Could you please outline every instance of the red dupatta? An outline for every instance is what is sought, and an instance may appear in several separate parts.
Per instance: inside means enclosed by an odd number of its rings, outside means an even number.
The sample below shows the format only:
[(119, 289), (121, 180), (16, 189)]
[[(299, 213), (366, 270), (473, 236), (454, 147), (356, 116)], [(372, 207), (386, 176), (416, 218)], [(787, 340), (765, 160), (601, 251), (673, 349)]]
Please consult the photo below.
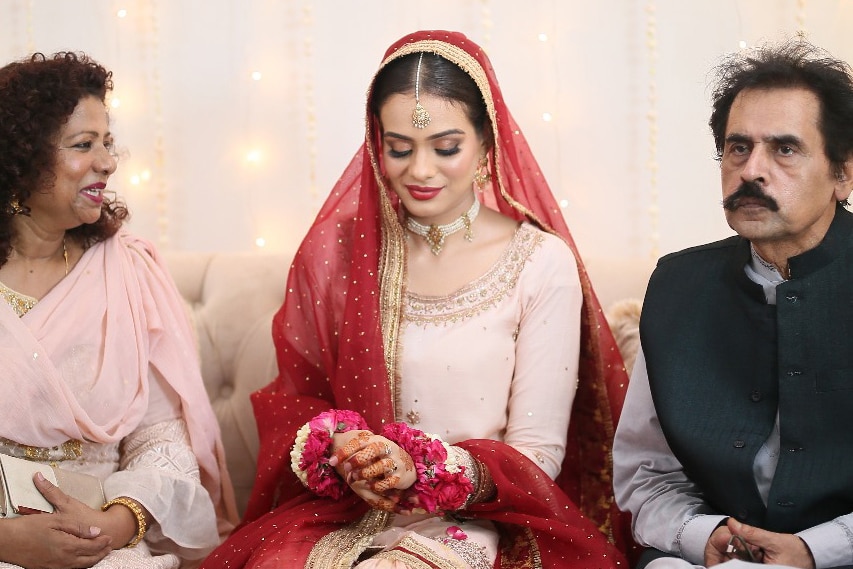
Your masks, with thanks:
[[(211, 558), (237, 566), (253, 555), (254, 543), (277, 549), (277, 562), (302, 562), (316, 540), (337, 526), (358, 521), (367, 507), (355, 498), (334, 502), (309, 495), (291, 471), (289, 451), (299, 426), (329, 407), (345, 408), (360, 412), (374, 431), (395, 420), (395, 361), (405, 270), (404, 230), (398, 220), (395, 195), (384, 183), (379, 164), (381, 145), (378, 121), (369, 113), (372, 84), (368, 94), (366, 140), (338, 181), (295, 256), (288, 279), (285, 303), (272, 322), (280, 376), (252, 397), (261, 440), (257, 479), (242, 526)], [(388, 49), (380, 68), (397, 57), (416, 52), (435, 52), (463, 68), (479, 86), (492, 124), (495, 144), (490, 156), (492, 180), (479, 195), (483, 204), (517, 220), (527, 220), (565, 240), (575, 255), (584, 296), (578, 390), (574, 402), (566, 456), (557, 485), (515, 449), (495, 441), (466, 441), (458, 443), (487, 464), (498, 485), (498, 500), (473, 507), (466, 514), (496, 520), (514, 538), (527, 532), (538, 539), (525, 551), (504, 550), (500, 567), (516, 567), (537, 558), (543, 567), (566, 565), (566, 543), (580, 565), (601, 566), (620, 563), (621, 556), (594, 528), (625, 552), (631, 542), (627, 520), (614, 506), (611, 482), (611, 444), (628, 380), (619, 352), (560, 210), (504, 100), (485, 52), (459, 32), (421, 31), (402, 38)], [(550, 533), (550, 544), (539, 538)], [(559, 484), (571, 501), (556, 489)]]

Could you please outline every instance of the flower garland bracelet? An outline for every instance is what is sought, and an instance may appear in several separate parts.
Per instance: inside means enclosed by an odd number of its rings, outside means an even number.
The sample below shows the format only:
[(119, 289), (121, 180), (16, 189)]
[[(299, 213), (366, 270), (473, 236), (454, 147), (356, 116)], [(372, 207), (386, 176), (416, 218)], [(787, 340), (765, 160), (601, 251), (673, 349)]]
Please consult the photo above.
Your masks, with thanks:
[[(417, 478), (414, 484), (403, 492), (399, 500), (397, 511), (403, 513), (432, 513), (461, 509), (475, 490), (472, 482), (466, 474), (466, 467), (457, 461), (455, 453), (450, 452), (450, 446), (435, 435), (430, 435), (400, 422), (386, 425), (379, 434), (395, 443), (411, 457), (415, 465)], [(319, 496), (339, 499), (347, 492), (348, 486), (329, 463), (333, 434), (355, 430), (369, 430), (368, 426), (359, 413), (346, 410), (331, 410), (320, 414), (299, 429), (291, 454), (291, 467), (304, 486)]]
[(457, 510), (463, 506), (474, 490), (472, 482), (465, 474), (466, 468), (458, 463), (450, 451), (450, 446), (439, 438), (408, 426), (404, 423), (400, 422), (386, 425), (380, 434), (395, 443), (410, 455), (415, 464), (417, 475), (416, 482), (404, 493), (398, 504), (398, 511), (416, 513), (432, 513)]
[(291, 452), (291, 467), (303, 485), (316, 494), (338, 500), (347, 492), (348, 486), (329, 463), (330, 453), (333, 441), (332, 435), (353, 430), (365, 430), (369, 428), (359, 413), (346, 410), (329, 410), (316, 416), (298, 430), (295, 442)]

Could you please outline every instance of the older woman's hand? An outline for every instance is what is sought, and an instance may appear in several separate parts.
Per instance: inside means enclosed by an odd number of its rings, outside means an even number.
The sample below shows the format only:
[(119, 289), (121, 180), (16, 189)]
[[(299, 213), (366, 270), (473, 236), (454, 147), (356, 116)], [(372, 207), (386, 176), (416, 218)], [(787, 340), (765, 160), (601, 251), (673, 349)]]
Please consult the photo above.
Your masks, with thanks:
[(397, 504), (402, 491), (412, 486), (416, 480), (417, 474), (412, 457), (392, 441), (380, 435), (376, 435), (369, 431), (351, 431), (334, 435), (333, 452), (330, 462), (349, 485), (355, 493), (375, 508), (390, 511), (397, 511)]
[(6, 520), (0, 520), (0, 560), (26, 568), (53, 568), (90, 567), (108, 555), (113, 548), (113, 539), (90, 521), (96, 511), (69, 497), (47, 480), (36, 480), (37, 487), (54, 506), (54, 514), (33, 513)]
[(81, 527), (95, 527), (100, 529), (100, 533), (111, 538), (114, 549), (124, 547), (137, 534), (137, 522), (135, 514), (129, 509), (123, 506), (114, 506), (105, 511), (94, 509), (64, 493), (61, 489), (37, 474), (33, 481), (44, 497), (55, 507), (55, 513), (67, 514), (77, 521)]

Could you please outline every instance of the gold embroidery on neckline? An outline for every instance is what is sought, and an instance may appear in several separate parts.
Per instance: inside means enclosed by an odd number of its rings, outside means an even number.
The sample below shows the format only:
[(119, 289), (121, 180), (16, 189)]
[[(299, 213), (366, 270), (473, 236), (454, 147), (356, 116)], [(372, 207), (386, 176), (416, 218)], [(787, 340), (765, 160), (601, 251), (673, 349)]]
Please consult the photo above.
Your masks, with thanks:
[(0, 295), (13, 309), (19, 317), (24, 315), (38, 303), (37, 299), (17, 292), (11, 289), (1, 282), (0, 283)]
[(487, 273), (450, 295), (435, 297), (406, 292), (403, 316), (403, 321), (415, 324), (444, 324), (453, 323), (474, 317), (498, 304), (502, 300), (513, 290), (524, 267), (533, 252), (544, 240), (544, 234), (529, 224), (522, 224), (501, 256)]

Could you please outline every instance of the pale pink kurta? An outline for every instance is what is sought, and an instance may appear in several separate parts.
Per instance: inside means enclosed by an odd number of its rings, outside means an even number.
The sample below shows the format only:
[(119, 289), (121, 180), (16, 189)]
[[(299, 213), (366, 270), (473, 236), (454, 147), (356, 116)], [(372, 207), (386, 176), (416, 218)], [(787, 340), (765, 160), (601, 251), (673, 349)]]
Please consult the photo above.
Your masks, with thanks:
[[(200, 558), (215, 546), (233, 518), (233, 498), (224, 463), (218, 427), (202, 382), (197, 353), (185, 307), (155, 249), (146, 241), (123, 232), (88, 249), (70, 273), (22, 317), (0, 300), (0, 375), (3, 395), (0, 399), (0, 452), (53, 462), (64, 468), (86, 472), (101, 477), (107, 499), (125, 495), (142, 503), (155, 519), (143, 543), (135, 549), (116, 551), (97, 567), (176, 567), (180, 559)], [(152, 558), (148, 547), (162, 555)]]
[(399, 420), (406, 421), (416, 413), (419, 421), (414, 427), (438, 435), (450, 443), (475, 438), (502, 440), (538, 464), (552, 479), (557, 476), (565, 451), (565, 439), (577, 381), (582, 296), (576, 263), (569, 247), (560, 239), (524, 223), (501, 258), (488, 273), (448, 297), (427, 297), (407, 293), (401, 339)]
[[(447, 297), (430, 297), (409, 293), (405, 296), (398, 367), (400, 396), (397, 419), (451, 443), (471, 439), (491, 439), (507, 442), (545, 471), (552, 479), (557, 476), (565, 453), (566, 435), (577, 382), (581, 307), (583, 300), (576, 263), (570, 248), (559, 238), (523, 223), (497, 263), (484, 275)], [(431, 538), (444, 537), (447, 527), (461, 523), (436, 516), (397, 516), (389, 529), (375, 537), (374, 545), (391, 545), (407, 531)], [(469, 540), (483, 548), (490, 563), (494, 561), (498, 547), (498, 535), (491, 521), (467, 521), (463, 526)], [(358, 567), (386, 567), (369, 561)]]

